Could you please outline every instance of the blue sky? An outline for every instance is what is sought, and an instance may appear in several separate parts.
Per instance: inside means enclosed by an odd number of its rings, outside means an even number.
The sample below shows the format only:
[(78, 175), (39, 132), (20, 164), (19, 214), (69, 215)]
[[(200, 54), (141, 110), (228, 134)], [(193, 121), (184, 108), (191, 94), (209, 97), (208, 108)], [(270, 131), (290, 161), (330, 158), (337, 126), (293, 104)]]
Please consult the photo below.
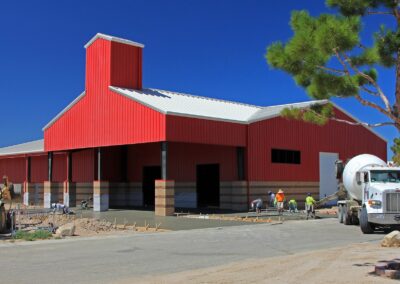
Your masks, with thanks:
[[(145, 44), (143, 66), (144, 86), (244, 102), (259, 105), (273, 105), (309, 100), (303, 89), (297, 87), (290, 76), (280, 71), (270, 69), (264, 59), (265, 47), (274, 41), (289, 39), (292, 33), (288, 24), (291, 10), (308, 9), (313, 16), (323, 12), (330, 12), (322, 0), (300, 1), (296, 0), (246, 1), (192, 1), (188, 0), (174, 1), (114, 1), (1, 1), (0, 6), (0, 100), (1, 116), (0, 123), (2, 134), (0, 146), (4, 146), (42, 138), (42, 127), (70, 102), (84, 90), (85, 50), (83, 46), (94, 35), (99, 32), (126, 38)], [(379, 122), (384, 120), (383, 116), (370, 109), (361, 106), (351, 99), (335, 101), (341, 106), (360, 119), (370, 122)], [(380, 83), (386, 93), (392, 98), (394, 93), (394, 71), (380, 69)], [(371, 40), (371, 33), (381, 22), (392, 23), (388, 16), (372, 16), (366, 22), (364, 35), (367, 42)], [(375, 129), (390, 142), (399, 134), (393, 127)]]

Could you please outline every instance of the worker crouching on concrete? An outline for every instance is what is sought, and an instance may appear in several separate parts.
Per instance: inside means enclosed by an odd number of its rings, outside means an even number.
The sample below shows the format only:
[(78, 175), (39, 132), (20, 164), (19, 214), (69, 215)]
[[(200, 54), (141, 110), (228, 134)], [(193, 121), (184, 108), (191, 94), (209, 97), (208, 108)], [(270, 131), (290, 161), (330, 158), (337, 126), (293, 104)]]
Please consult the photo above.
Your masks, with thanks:
[(258, 212), (256, 213), (260, 213), (263, 205), (263, 202), (261, 198), (259, 198), (257, 199), (252, 201), (250, 205), (252, 210)]
[(316, 203), (315, 199), (311, 196), (311, 193), (308, 193), (305, 202), (306, 206), (306, 210), (307, 214), (306, 219), (308, 220), (309, 217), (315, 218), (315, 211), (314, 207)]
[(297, 203), (295, 199), (293, 198), (291, 199), (290, 199), (288, 203), (289, 211), (291, 213), (297, 213), (298, 211), (297, 207)]
[(278, 189), (280, 190), (278, 191), (275, 198), (276, 202), (276, 206), (279, 214), (282, 214), (284, 210), (284, 207), (285, 197), (284, 193), (282, 189)]

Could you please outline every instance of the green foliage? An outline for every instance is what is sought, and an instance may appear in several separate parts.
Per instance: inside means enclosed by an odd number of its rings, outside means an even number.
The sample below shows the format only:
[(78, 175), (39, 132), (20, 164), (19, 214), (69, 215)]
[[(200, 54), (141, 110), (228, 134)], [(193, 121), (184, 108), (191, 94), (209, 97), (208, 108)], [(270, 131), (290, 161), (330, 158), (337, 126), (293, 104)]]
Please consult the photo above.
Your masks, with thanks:
[[(294, 35), (285, 43), (278, 41), (268, 46), (265, 57), (271, 67), (285, 71), (292, 76), (296, 84), (302, 87), (312, 99), (330, 99), (336, 97), (350, 97), (358, 95), (363, 92), (376, 91), (375, 85), (364, 75), (367, 75), (377, 83), (378, 77), (377, 66), (392, 67), (397, 63), (397, 54), (400, 49), (400, 32), (383, 26), (373, 34), (374, 43), (370, 46), (363, 45), (360, 35), (362, 28), (362, 17), (367, 15), (372, 11), (378, 11), (393, 14), (397, 6), (397, 1), (389, 0), (326, 0), (327, 6), (338, 10), (341, 14), (322, 14), (316, 17), (312, 16), (305, 10), (292, 12), (290, 23)], [(312, 122), (319, 124), (328, 121), (320, 116), (316, 117), (313, 112), (300, 112), (290, 109), (283, 112), (285, 116)]]
[(393, 161), (398, 165), (400, 165), (400, 138), (395, 138), (393, 142), (393, 146), (392, 144), (391, 149), (392, 150), (394, 154), (392, 158)]
[(282, 116), (288, 119), (292, 119), (299, 120), (319, 125), (325, 125), (328, 121), (330, 117), (334, 116), (333, 105), (329, 103), (324, 104), (315, 104), (308, 108), (304, 109), (289, 107), (291, 108), (284, 108), (281, 112)]
[(14, 237), (16, 239), (22, 239), (26, 241), (32, 241), (40, 239), (48, 239), (52, 237), (52, 235), (49, 231), (43, 230), (36, 230), (38, 231), (31, 232), (21, 231), (17, 231)]
[(340, 13), (346, 16), (358, 15), (362, 16), (366, 14), (372, 8), (377, 8), (382, 6), (387, 8), (392, 9), (396, 7), (396, 1), (390, 0), (327, 0), (326, 2), (329, 7), (335, 8), (339, 8)]

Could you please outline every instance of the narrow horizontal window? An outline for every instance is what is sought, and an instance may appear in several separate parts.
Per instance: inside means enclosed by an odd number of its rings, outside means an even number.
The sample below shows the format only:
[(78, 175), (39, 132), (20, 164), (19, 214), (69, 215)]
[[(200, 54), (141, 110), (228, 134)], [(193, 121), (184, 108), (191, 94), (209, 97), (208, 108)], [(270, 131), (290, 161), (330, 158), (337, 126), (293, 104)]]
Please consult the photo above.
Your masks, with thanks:
[(300, 164), (301, 162), (301, 155), (300, 151), (293, 150), (275, 149), (271, 149), (271, 162), (274, 163), (296, 164)]

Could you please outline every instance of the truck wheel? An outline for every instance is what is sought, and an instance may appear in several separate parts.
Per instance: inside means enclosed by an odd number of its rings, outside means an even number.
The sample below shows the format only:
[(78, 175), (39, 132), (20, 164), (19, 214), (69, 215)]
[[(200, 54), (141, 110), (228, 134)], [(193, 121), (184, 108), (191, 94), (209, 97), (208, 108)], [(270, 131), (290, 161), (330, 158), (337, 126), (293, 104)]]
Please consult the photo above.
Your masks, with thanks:
[(338, 214), (338, 219), (339, 223), (343, 223), (343, 207), (344, 206), (340, 205), (338, 207), (337, 216)]
[(368, 221), (368, 216), (367, 211), (365, 207), (363, 207), (361, 211), (360, 218), (359, 217), (361, 231), (365, 234), (372, 234), (374, 231), (374, 226), (369, 222)]
[(352, 225), (352, 220), (351, 216), (348, 215), (348, 210), (347, 205), (344, 205), (342, 210), (343, 214), (343, 223), (346, 225)]

